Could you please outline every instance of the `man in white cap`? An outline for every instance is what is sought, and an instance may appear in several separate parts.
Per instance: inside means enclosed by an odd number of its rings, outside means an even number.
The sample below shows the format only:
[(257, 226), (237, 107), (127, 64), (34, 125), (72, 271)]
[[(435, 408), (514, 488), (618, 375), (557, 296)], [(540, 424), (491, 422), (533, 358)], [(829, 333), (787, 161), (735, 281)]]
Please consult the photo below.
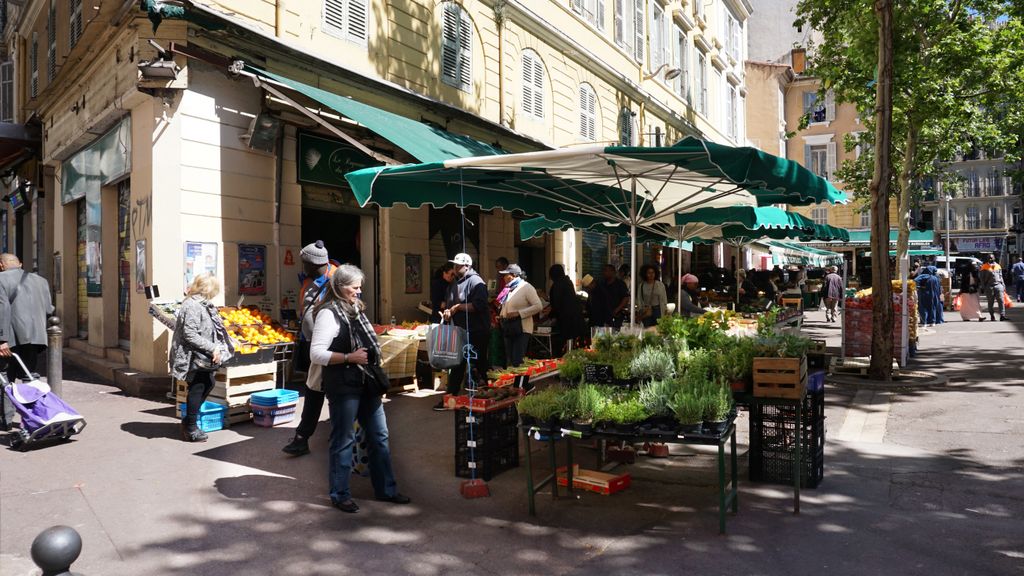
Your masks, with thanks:
[[(465, 378), (467, 387), (486, 384), (486, 373), (489, 368), (488, 349), (490, 334), (490, 313), (486, 283), (472, 267), (472, 259), (467, 253), (459, 253), (450, 261), (454, 266), (456, 281), (451, 284), (446, 301), (446, 308), (443, 312), (443, 319), (468, 330), (468, 342), (472, 347), (475, 357), (471, 359), (472, 372), (467, 371), (467, 364), (465, 360), (457, 367), (452, 369), (448, 379), (447, 390), (448, 394), (458, 394)], [(443, 400), (433, 407), (435, 411), (443, 411), (445, 408)]]
[[(328, 251), (321, 239), (302, 248), (300, 252), (304, 276), (300, 291), (301, 300), (299, 305), (300, 337), (296, 345), (294, 364), (297, 371), (306, 371), (310, 369), (309, 349), (314, 321), (312, 317), (313, 305), (322, 299), (327, 289), (329, 280), (336, 268), (329, 260)], [(309, 453), (308, 440), (315, 432), (323, 407), (325, 396), (321, 389), (314, 384), (315, 388), (306, 385), (305, 397), (299, 425), (291, 442), (282, 449), (286, 453), (297, 456)]]

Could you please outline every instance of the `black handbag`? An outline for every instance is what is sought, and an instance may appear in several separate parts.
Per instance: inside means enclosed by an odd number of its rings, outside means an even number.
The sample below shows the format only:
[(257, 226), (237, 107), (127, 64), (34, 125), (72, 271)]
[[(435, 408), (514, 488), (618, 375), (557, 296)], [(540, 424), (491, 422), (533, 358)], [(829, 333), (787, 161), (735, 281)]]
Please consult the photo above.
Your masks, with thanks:
[(364, 374), (364, 381), (368, 393), (377, 396), (381, 396), (387, 393), (390, 387), (390, 379), (380, 365), (374, 364), (375, 365), (359, 366)]

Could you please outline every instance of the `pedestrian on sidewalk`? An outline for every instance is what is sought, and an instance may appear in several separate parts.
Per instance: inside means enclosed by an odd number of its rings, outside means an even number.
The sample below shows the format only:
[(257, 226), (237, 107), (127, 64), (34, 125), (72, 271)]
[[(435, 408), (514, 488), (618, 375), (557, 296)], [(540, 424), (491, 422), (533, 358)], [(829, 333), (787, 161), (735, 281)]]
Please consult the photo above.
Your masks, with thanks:
[(961, 268), (960, 290), (959, 294), (960, 302), (960, 314), (963, 321), (968, 321), (975, 320), (984, 321), (985, 319), (981, 312), (979, 290), (980, 292), (980, 285), (979, 266), (976, 261)]
[(499, 299), (499, 315), (509, 366), (516, 367), (522, 364), (534, 326), (533, 317), (542, 311), (543, 305), (534, 287), (522, 277), (522, 268), (516, 264), (511, 264), (501, 272), (507, 289)]
[(310, 344), (312, 337), (313, 323), (312, 312), (316, 304), (322, 301), (327, 292), (330, 279), (338, 266), (330, 262), (328, 251), (321, 239), (304, 246), (300, 252), (304, 275), (300, 289), (301, 300), (299, 310), (300, 325), (299, 336), (295, 351), (295, 363), (297, 371), (307, 371), (307, 377), (303, 408), (294, 437), (281, 451), (298, 457), (309, 453), (308, 439), (315, 433), (322, 411), (325, 397), (320, 386), (320, 373), (310, 365)]
[(936, 268), (932, 266), (924, 266), (915, 278), (918, 296), (918, 306), (921, 324), (926, 328), (943, 322), (941, 302), (941, 285), (938, 278), (935, 274)]
[(1007, 320), (1004, 306), (1005, 290), (1005, 286), (1001, 267), (995, 261), (994, 255), (989, 254), (986, 263), (981, 267), (980, 276), (982, 290), (987, 295), (990, 320), (995, 320), (995, 314), (994, 310), (998, 309), (1001, 322)]
[(351, 498), (350, 481), (355, 440), (354, 424), (357, 420), (366, 434), (371, 482), (376, 500), (405, 505), (411, 500), (398, 492), (391, 461), (388, 431), (380, 389), (387, 386), (373, 382), (375, 370), (369, 369), (380, 362), (381, 352), (374, 330), (365, 314), (365, 305), (360, 297), (365, 274), (359, 268), (347, 264), (339, 267), (329, 281), (329, 292), (314, 310), (314, 326), (310, 351), (311, 363), (322, 366), (322, 383), (328, 403), (332, 427), (329, 448), (329, 493), (333, 506), (347, 513), (357, 512), (360, 508)]
[(211, 300), (218, 295), (221, 289), (219, 280), (213, 274), (200, 274), (194, 278), (187, 291), (186, 296), (176, 316), (176, 323), (170, 349), (169, 367), (172, 377), (188, 383), (185, 415), (181, 422), (183, 439), (188, 442), (205, 442), (208, 436), (197, 426), (200, 408), (215, 386), (214, 372), (233, 354), (233, 347), (216, 306)]
[[(7, 357), (7, 379), (13, 383), (18, 378), (31, 379), (36, 370), (39, 356), (45, 355), (47, 344), (46, 320), (54, 311), (49, 283), (36, 273), (25, 271), (19, 258), (12, 253), (0, 254), (0, 298), (6, 306), (0, 306), (0, 349), (0, 357)], [(10, 428), (15, 413), (4, 393), (0, 390), (0, 432)], [(25, 374), (20, 364), (9, 356), (16, 353), (30, 373)]]
[(1016, 297), (1017, 302), (1021, 303), (1024, 302), (1024, 259), (1018, 257), (1017, 261), (1011, 269), (1011, 277), (1014, 281)]
[[(473, 261), (469, 254), (459, 253), (451, 261), (455, 267), (456, 281), (450, 287), (442, 317), (446, 321), (450, 321), (468, 332), (468, 343), (471, 347), (472, 358), (463, 360), (461, 364), (450, 370), (447, 387), (447, 394), (458, 395), (464, 383), (468, 387), (474, 387), (486, 383), (486, 373), (490, 366), (488, 359), (491, 322), (486, 283), (472, 267)], [(441, 400), (432, 408), (436, 411), (446, 411), (445, 402)]]
[(845, 289), (842, 278), (837, 272), (837, 266), (829, 266), (823, 283), (822, 292), (826, 309), (826, 322), (835, 322), (837, 318), (836, 315), (836, 308), (838, 303), (844, 296)]

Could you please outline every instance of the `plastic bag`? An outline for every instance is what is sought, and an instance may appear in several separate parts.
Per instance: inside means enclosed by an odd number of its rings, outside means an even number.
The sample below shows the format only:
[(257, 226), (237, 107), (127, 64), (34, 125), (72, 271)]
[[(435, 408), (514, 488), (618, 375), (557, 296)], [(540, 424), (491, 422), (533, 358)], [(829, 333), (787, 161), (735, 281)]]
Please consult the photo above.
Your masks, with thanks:
[(1006, 309), (1008, 309), (1012, 308), (1013, 304), (1012, 300), (1010, 298), (1006, 292), (1003, 292), (1002, 296), (1005, 310)]
[(952, 311), (959, 311), (961, 308), (961, 303), (962, 297), (959, 293), (953, 298), (952, 307)]
[(430, 365), (437, 369), (446, 369), (453, 368), (461, 364), (463, 360), (463, 350), (466, 340), (466, 333), (463, 328), (450, 324), (439, 324), (431, 327), (427, 335), (427, 348)]

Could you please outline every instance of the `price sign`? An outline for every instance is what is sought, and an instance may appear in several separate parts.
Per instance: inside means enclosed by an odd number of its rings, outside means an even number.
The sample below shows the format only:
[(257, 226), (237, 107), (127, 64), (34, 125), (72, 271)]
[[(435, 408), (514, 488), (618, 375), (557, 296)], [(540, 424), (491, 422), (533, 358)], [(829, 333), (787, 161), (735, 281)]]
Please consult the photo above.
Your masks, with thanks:
[(614, 373), (612, 365), (594, 364), (584, 364), (584, 381), (589, 383), (606, 384), (610, 384), (614, 382)]

